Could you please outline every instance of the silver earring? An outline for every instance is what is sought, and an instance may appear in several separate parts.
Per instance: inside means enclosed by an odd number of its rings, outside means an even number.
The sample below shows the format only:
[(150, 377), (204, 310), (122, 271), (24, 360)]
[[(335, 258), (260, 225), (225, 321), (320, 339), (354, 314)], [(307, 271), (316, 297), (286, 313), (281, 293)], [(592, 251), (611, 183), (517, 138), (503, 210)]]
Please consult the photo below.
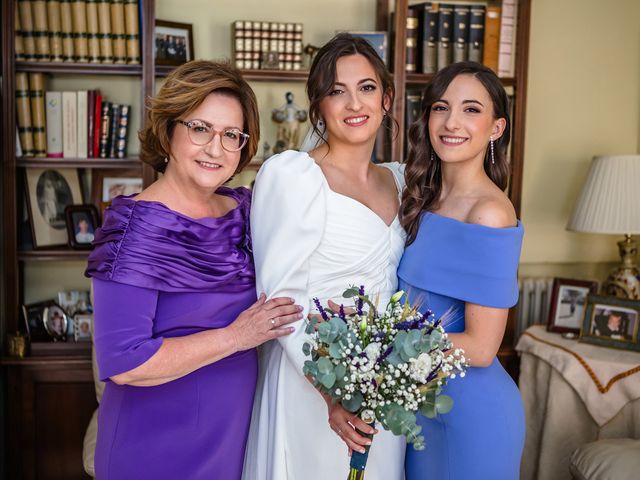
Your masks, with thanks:
[(494, 140), (493, 137), (490, 137), (490, 148), (491, 164), (495, 164), (494, 144)]
[(430, 158), (431, 162), (435, 162), (435, 157), (433, 149), (431, 151)]
[(164, 158), (164, 162), (166, 165), (169, 161), (167, 157)]

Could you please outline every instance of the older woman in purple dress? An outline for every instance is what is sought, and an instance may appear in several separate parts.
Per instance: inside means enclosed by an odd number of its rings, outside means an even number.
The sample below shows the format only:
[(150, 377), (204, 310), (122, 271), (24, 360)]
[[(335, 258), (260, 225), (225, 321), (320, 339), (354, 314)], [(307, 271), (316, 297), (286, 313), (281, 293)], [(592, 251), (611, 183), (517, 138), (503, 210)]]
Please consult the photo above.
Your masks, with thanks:
[(259, 137), (259, 123), (255, 95), (233, 67), (208, 61), (193, 61), (171, 72), (156, 98), (150, 101), (150, 121), (140, 134), (142, 159), (164, 175), (139, 195), (116, 198), (106, 213), (102, 228), (96, 232), (95, 249), (89, 259), (87, 273), (93, 280), (95, 307), (95, 346), (100, 376), (107, 383), (100, 408), (95, 472), (100, 479), (163, 479), (240, 478), (257, 373), (256, 346), (268, 340), (291, 333), (290, 323), (301, 318), (301, 309), (289, 298), (266, 299), (262, 293), (256, 302), (254, 269), (248, 228), (250, 191), (221, 186), (233, 175), (241, 171), (255, 153)]

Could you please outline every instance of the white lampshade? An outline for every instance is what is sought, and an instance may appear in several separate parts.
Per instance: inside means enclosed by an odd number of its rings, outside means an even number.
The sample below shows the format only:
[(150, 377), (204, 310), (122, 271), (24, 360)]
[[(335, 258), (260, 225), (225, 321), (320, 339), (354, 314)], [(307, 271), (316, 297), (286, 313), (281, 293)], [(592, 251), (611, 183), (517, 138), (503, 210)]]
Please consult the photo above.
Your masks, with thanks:
[(617, 155), (613, 156), (597, 156), (593, 158), (589, 174), (567, 227), (568, 230), (583, 232), (630, 235), (640, 234), (640, 155)]

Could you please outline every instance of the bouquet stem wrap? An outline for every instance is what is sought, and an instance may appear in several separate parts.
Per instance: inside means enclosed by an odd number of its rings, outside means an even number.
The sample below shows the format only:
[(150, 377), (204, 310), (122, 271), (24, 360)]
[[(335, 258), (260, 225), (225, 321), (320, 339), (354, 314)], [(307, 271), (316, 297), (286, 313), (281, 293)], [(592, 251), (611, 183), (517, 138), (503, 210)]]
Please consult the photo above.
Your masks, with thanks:
[[(347, 480), (364, 480), (365, 469), (369, 454), (370, 446), (365, 446), (365, 452), (361, 453), (356, 451), (352, 451), (350, 463), (350, 471)], [(373, 434), (368, 434), (356, 429), (357, 433), (361, 435), (370, 439), (373, 439)], [(374, 426), (374, 422), (368, 424), (373, 428)]]

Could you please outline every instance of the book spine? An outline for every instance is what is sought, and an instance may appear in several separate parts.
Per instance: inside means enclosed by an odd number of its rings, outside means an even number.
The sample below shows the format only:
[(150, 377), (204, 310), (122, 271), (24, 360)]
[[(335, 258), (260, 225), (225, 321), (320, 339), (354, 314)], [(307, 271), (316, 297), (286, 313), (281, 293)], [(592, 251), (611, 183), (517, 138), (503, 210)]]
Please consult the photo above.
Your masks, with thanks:
[(93, 150), (95, 122), (95, 102), (96, 90), (89, 90), (87, 94), (87, 111), (86, 109), (87, 127), (86, 154), (85, 158), (93, 158)]
[(88, 90), (77, 91), (77, 158), (87, 158), (88, 126), (88, 117), (87, 113), (88, 109)]
[(261, 22), (252, 22), (252, 29), (251, 54), (251, 69), (260, 69), (261, 47), (261, 38), (262, 34), (261, 29)]
[(500, 30), (500, 43), (498, 59), (498, 76), (503, 77), (513, 77), (515, 73), (515, 51), (516, 33), (517, 11), (517, 0), (503, 0)]
[(483, 56), (484, 36), (484, 26), (486, 11), (485, 5), (472, 5), (470, 9), (469, 31), (468, 46), (469, 52), (468, 59), (475, 62), (482, 63)]
[(453, 40), (453, 5), (449, 4), (440, 4), (439, 9), (438, 40), (437, 66), (439, 70), (451, 64), (453, 59), (453, 50), (452, 46)]
[(406, 22), (406, 57), (405, 70), (408, 72), (414, 72), (418, 71), (418, 23), (419, 25), (418, 16), (418, 9), (414, 7), (409, 7), (408, 10)]
[(435, 2), (428, 2), (423, 6), (422, 13), (422, 38), (422, 73), (434, 74), (437, 70), (437, 49), (438, 27), (438, 4)]
[(15, 26), (15, 59), (18, 61), (22, 61), (26, 60), (26, 57), (24, 47), (24, 36), (20, 22), (19, 8), (14, 9), (15, 15), (15, 20), (14, 18)]
[(501, 7), (493, 5), (488, 5), (486, 10), (483, 61), (482, 63), (493, 70), (497, 73), (498, 69), (498, 59), (500, 44), (500, 29)]
[(86, 0), (86, 13), (87, 33), (88, 51), (89, 63), (100, 63), (100, 46), (99, 31), (98, 10), (98, 6), (96, 0)]
[(121, 105), (120, 107), (116, 137), (116, 149), (115, 147), (116, 158), (126, 158), (128, 126), (129, 121), (130, 105)]
[(28, 73), (22, 72), (16, 72), (15, 77), (15, 88), (17, 115), (18, 131), (24, 157), (25, 156), (33, 156), (34, 150), (31, 117), (31, 107), (29, 93)]
[(103, 101), (101, 109), (100, 137), (99, 152), (99, 158), (107, 158), (108, 154), (108, 147), (109, 133), (110, 123), (111, 105), (108, 101)]
[(244, 21), (237, 20), (232, 23), (231, 28), (232, 36), (231, 40), (232, 50), (232, 57), (236, 68), (240, 69), (244, 69)]
[(468, 59), (468, 46), (467, 44), (470, 9), (469, 5), (455, 5), (453, 15), (454, 20), (453, 25), (454, 44), (453, 45), (453, 62), (459, 62), (464, 61)]
[(421, 102), (421, 90), (408, 90), (406, 94), (405, 105), (405, 136), (405, 151), (408, 152), (409, 146), (408, 136), (409, 130), (413, 123), (419, 118)]
[(124, 0), (112, 0), (111, 5), (111, 28), (114, 57), (114, 63), (119, 64), (125, 64), (127, 59), (126, 46), (126, 38), (124, 22)]
[(112, 102), (109, 120), (110, 122), (108, 134), (108, 158), (115, 158), (116, 137), (117, 133), (119, 119), (120, 105)]
[(89, 59), (87, 25), (86, 12), (86, 5), (85, 0), (72, 0), (71, 6), (72, 14), (72, 27), (73, 31), (75, 62), (87, 63)]
[(100, 44), (100, 59), (101, 63), (106, 63), (110, 64), (114, 62), (111, 29), (111, 19), (110, 0), (97, 0), (98, 6), (98, 10), (99, 32), (98, 36)]
[(62, 127), (63, 137), (63, 154), (64, 158), (76, 158), (78, 153), (77, 148), (77, 97), (76, 92), (64, 91), (62, 94), (62, 105), (63, 123)]
[(46, 138), (46, 125), (44, 97), (44, 74), (40, 73), (30, 73), (29, 76), (30, 101), (31, 105), (31, 122), (33, 135), (34, 149), (33, 156), (43, 157), (46, 155), (47, 143)]
[(51, 57), (51, 61), (58, 62), (63, 61), (63, 51), (62, 38), (61, 23), (60, 0), (47, 0), (47, 8), (49, 32), (49, 38)]
[(74, 62), (74, 57), (73, 26), (72, 19), (72, 12), (70, 0), (60, 0), (61, 35), (63, 52), (62, 57), (64, 62)]
[(62, 97), (61, 92), (55, 91), (47, 91), (45, 95), (46, 111), (47, 157), (56, 158), (63, 158), (62, 124)]
[(103, 98), (99, 91), (96, 91), (95, 97), (94, 116), (94, 132), (93, 141), (92, 158), (100, 158), (101, 125), (102, 119), (102, 108)]
[(302, 67), (302, 61), (303, 39), (303, 23), (296, 23), (294, 27), (294, 41), (293, 64), (293, 70), (300, 70)]
[(139, 5), (138, 0), (125, 0), (125, 4), (124, 8), (125, 12), (125, 28), (126, 40), (127, 62), (129, 64), (141, 64), (140, 47), (139, 18)]
[(20, 19), (21, 30), (23, 38), (23, 45), (25, 60), (32, 61), (37, 59), (34, 34), (34, 29), (31, 0), (18, 0), (18, 8)]
[(34, 27), (33, 34), (35, 43), (36, 55), (36, 59), (42, 61), (50, 61), (49, 32), (47, 17), (47, 13), (46, 2), (43, 0), (32, 0), (33, 25)]

